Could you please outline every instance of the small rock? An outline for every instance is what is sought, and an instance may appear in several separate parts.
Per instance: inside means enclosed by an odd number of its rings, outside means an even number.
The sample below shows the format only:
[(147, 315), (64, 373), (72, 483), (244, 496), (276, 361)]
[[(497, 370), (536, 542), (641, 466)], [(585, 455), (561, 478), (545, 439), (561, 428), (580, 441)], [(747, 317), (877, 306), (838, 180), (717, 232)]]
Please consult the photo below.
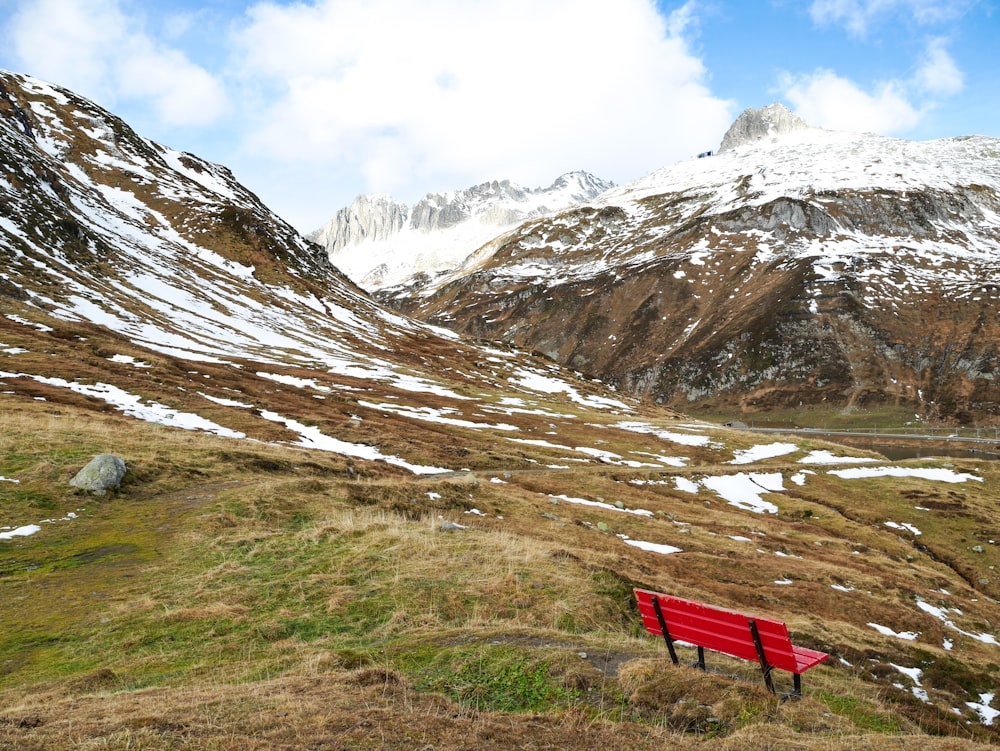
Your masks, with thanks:
[(984, 577), (979, 579), (978, 582), (981, 586), (988, 586), (990, 583), (990, 579)]
[(102, 454), (95, 457), (85, 466), (69, 481), (70, 485), (82, 490), (92, 492), (97, 495), (104, 495), (108, 489), (115, 489), (119, 486), (127, 471), (126, 465), (123, 459), (110, 454)]
[(450, 485), (457, 486), (473, 487), (474, 488), (478, 487), (478, 478), (470, 472), (461, 472), (452, 476), (444, 478), (444, 481)]
[(543, 513), (542, 516), (544, 518), (555, 521), (558, 520), (558, 516), (548, 513)]
[(615, 507), (619, 509), (624, 509), (625, 507), (624, 503), (621, 501), (616, 501), (614, 504)]
[(604, 522), (598, 522), (597, 527), (599, 531), (606, 532), (610, 532), (611, 530), (610, 526)]
[(971, 548), (973, 552), (978, 553), (983, 553), (984, 549), (982, 545), (976, 545)]

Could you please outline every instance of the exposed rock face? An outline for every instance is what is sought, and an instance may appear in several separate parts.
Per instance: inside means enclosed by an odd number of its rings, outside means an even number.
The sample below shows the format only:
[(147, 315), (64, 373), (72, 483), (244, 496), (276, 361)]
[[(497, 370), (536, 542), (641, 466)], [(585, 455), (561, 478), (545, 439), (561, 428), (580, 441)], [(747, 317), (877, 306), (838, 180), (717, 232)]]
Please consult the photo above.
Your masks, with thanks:
[(723, 137), (718, 152), (722, 153), (742, 145), (773, 136), (810, 128), (805, 122), (782, 105), (775, 103), (759, 109), (748, 108), (734, 122)]
[(110, 489), (117, 489), (127, 473), (126, 463), (120, 458), (110, 454), (102, 454), (97, 456), (81, 469), (70, 481), (70, 485), (97, 495), (103, 495)]
[(351, 205), (340, 210), (331, 221), (321, 229), (311, 234), (310, 238), (324, 246), (332, 257), (345, 248), (361, 244), (366, 241), (381, 241), (392, 237), (400, 231), (406, 223), (409, 210), (406, 205), (395, 201), (389, 196), (384, 194), (358, 196)]
[(901, 404), (923, 416), (965, 420), (1000, 416), (1000, 283), (1000, 140), (975, 137), (920, 143), (811, 129), (752, 142), (708, 159), (690, 160), (608, 193), (587, 205), (526, 223), (501, 238), (489, 254), (434, 282), (418, 296), (389, 290), (376, 296), (403, 311), (480, 337), (514, 342), (628, 391), (688, 410), (700, 403), (749, 412), (773, 407), (823, 402), (828, 405)]
[(361, 286), (372, 290), (399, 284), (419, 287), (430, 277), (455, 268), (482, 245), (524, 221), (592, 199), (614, 185), (584, 172), (572, 172), (560, 177), (547, 188), (526, 189), (508, 180), (487, 182), (460, 191), (428, 194), (411, 208), (384, 195), (360, 196), (348, 207), (339, 211), (327, 225), (309, 235), (327, 249), (331, 262)]

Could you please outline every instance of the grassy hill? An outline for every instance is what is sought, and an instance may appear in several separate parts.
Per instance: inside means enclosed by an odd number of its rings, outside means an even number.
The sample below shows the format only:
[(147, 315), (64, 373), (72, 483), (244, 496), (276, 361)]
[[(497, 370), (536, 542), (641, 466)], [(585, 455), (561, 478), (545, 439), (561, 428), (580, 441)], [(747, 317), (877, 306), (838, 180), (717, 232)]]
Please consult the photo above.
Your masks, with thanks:
[[(978, 748), (998, 738), (971, 706), (998, 681), (995, 543), (982, 537), (997, 529), (996, 465), (975, 462), (917, 463), (983, 478), (955, 484), (913, 477), (846, 479), (796, 461), (817, 449), (804, 443), (793, 452), (740, 467), (721, 462), (754, 441), (738, 434), (714, 433), (711, 448), (694, 448), (689, 466), (668, 470), (587, 464), (567, 469), (498, 467), (439, 477), (412, 477), (382, 463), (355, 462), (326, 452), (207, 435), (10, 395), (3, 397), (0, 502), (6, 520), (41, 522), (41, 532), (0, 542), (0, 747), (21, 749), (648, 748), (710, 746), (721, 748)], [(753, 666), (710, 654), (710, 673), (670, 666), (662, 643), (644, 634), (630, 595), (635, 584), (787, 619), (795, 642), (831, 651), (833, 659), (805, 675), (805, 699), (782, 704), (766, 693)], [(806, 479), (772, 495), (779, 513), (756, 513), (732, 506), (704, 487), (695, 495), (679, 486), (746, 470)], [(131, 471), (120, 491), (101, 498), (82, 495), (66, 482), (92, 455), (111, 449), (125, 458)], [(683, 549), (669, 556), (640, 550), (617, 535)], [(919, 635), (910, 640), (885, 635), (868, 624)], [(592, 437), (613, 431), (597, 422), (581, 428)], [(943, 606), (952, 628), (927, 611)], [(919, 686), (899, 669), (920, 668)], [(442, 531), (443, 520), (463, 528)]]

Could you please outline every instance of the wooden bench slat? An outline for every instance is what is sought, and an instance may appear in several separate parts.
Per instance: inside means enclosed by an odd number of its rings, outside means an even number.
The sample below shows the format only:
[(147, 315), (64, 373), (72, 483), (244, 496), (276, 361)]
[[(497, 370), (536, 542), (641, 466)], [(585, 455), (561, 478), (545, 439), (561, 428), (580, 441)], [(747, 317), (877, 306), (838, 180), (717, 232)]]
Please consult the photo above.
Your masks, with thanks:
[(818, 651), (796, 646), (792, 646), (795, 654), (798, 669), (791, 672), (801, 673), (810, 668), (820, 663), (825, 661), (829, 658), (828, 654)]

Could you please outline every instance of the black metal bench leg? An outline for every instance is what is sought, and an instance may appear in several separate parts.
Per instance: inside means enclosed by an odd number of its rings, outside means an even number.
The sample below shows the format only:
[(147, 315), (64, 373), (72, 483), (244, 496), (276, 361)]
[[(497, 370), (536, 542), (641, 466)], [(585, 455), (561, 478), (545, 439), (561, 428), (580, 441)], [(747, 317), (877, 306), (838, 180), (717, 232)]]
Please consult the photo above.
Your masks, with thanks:
[(781, 696), (781, 700), (784, 701), (791, 699), (799, 699), (802, 697), (801, 684), (801, 675), (796, 673), (797, 674), (793, 674), (793, 691), (786, 693)]
[(771, 675), (772, 668), (769, 664), (766, 657), (755, 620), (750, 619), (748, 623), (756, 649), (763, 674), (765, 685), (772, 694), (776, 694), (776, 692)]
[(653, 607), (656, 615), (673, 664), (679, 664), (679, 660), (675, 650), (672, 637), (670, 635), (658, 598), (653, 595), (652, 600)]
[(700, 669), (704, 672), (706, 670), (705, 657), (704, 647), (698, 645), (697, 649), (698, 653), (698, 661), (692, 666)]

